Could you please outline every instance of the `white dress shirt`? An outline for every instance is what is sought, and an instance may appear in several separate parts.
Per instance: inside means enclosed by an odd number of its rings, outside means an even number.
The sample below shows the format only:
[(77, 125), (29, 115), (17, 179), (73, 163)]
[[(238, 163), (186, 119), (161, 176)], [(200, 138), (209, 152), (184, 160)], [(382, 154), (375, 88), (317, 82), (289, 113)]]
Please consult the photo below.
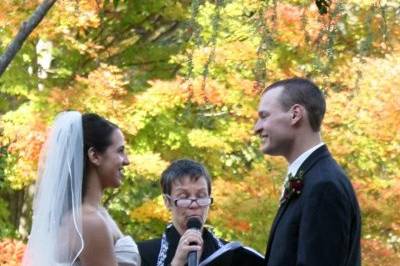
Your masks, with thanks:
[(288, 177), (290, 173), (293, 176), (295, 176), (300, 167), (307, 158), (316, 150), (320, 147), (324, 145), (323, 141), (322, 143), (321, 141), (320, 143), (314, 146), (303, 153), (292, 162), (288, 167), (287, 175), (286, 176), (284, 181), (282, 190), (281, 195), (281, 200), (283, 196), (285, 188), (284, 187), (285, 183), (288, 181)]

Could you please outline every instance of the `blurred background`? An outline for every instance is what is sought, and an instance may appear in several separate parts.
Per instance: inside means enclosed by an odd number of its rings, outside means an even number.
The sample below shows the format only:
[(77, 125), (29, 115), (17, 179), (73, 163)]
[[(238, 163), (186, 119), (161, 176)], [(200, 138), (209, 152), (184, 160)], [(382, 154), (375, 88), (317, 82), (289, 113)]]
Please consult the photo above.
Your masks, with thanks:
[[(323, 124), (322, 137), (339, 163), (345, 168), (357, 192), (363, 218), (362, 239), (363, 264), (367, 266), (391, 266), (400, 263), (400, 5), (397, 0), (315, 0), (269, 0), (180, 0), (58, 0), (41, 23), (29, 37), (6, 71), (0, 78), (0, 265), (19, 265), (30, 228), (38, 158), (48, 127), (58, 112), (71, 109), (83, 112), (95, 112), (118, 124), (125, 134), (130, 162), (123, 185), (118, 190), (106, 191), (104, 203), (123, 231), (138, 240), (160, 236), (170, 218), (162, 202), (159, 184), (160, 174), (170, 161), (185, 157), (200, 161), (208, 167), (213, 178), (214, 203), (210, 211), (208, 223), (220, 237), (230, 240), (238, 240), (264, 253), (270, 226), (277, 210), (280, 192), (287, 165), (283, 158), (265, 157), (258, 151), (258, 139), (252, 133), (260, 91), (267, 85), (277, 80), (297, 76), (311, 78), (322, 88), (327, 98), (327, 113)], [(2, 0), (0, 4), (0, 54), (4, 51), (17, 33), (22, 22), (29, 18), (42, 1), (36, 0)]]

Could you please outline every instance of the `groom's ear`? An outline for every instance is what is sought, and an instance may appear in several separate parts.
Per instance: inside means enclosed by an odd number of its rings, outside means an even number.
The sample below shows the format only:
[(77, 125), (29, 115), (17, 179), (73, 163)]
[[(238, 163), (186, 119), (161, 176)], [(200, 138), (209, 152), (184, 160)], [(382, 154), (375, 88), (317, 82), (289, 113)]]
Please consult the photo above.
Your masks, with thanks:
[(90, 162), (96, 166), (99, 166), (101, 161), (101, 157), (99, 153), (98, 153), (94, 147), (90, 147), (87, 152), (88, 158)]
[(291, 121), (292, 125), (298, 124), (302, 119), (305, 115), (305, 109), (302, 105), (296, 104), (292, 106), (290, 111), (291, 113)]

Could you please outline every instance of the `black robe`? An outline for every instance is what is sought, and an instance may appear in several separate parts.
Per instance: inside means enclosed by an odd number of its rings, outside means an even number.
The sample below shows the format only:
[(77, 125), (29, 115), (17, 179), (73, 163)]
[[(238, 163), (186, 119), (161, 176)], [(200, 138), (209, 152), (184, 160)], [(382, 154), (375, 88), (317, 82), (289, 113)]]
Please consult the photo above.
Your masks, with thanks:
[[(141, 258), (141, 266), (156, 266), (161, 246), (161, 238), (156, 238), (158, 239), (153, 239), (139, 242), (137, 243), (139, 251)], [(168, 247), (167, 256), (163, 264), (166, 266), (170, 264), (174, 256), (180, 239), (180, 235), (173, 225), (166, 229), (166, 234), (167, 240), (169, 244)], [(204, 245), (202, 255), (200, 259), (200, 263), (214, 252), (219, 249), (218, 243), (212, 234), (205, 228), (204, 228), (202, 236), (203, 237)], [(220, 240), (224, 245), (227, 241)]]

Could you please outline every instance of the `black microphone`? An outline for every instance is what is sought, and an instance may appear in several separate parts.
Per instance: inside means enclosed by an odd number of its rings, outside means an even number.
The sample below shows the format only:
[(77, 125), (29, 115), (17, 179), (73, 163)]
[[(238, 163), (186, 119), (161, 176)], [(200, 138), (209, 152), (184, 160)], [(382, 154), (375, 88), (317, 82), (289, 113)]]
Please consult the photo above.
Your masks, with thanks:
[[(195, 229), (200, 230), (202, 225), (201, 221), (198, 219), (194, 217), (193, 217), (189, 219), (187, 223), (187, 229)], [(196, 266), (198, 265), (197, 258), (197, 251), (190, 251), (188, 254), (188, 266)], [(190, 245), (192, 244), (191, 242)]]

